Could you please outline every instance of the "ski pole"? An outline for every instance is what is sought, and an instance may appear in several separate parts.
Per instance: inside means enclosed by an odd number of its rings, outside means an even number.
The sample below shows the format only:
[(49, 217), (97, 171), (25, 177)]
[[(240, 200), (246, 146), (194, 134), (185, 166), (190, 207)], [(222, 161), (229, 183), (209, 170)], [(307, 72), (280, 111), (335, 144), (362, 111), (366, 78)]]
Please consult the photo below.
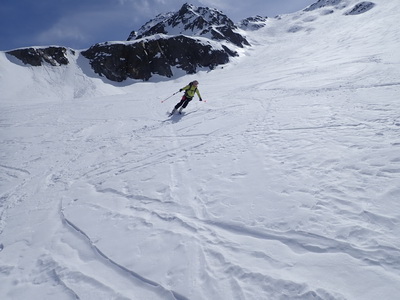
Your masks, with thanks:
[(178, 93), (180, 92), (178, 91), (172, 94), (172, 95), (165, 99), (160, 102), (162, 103), (166, 101), (172, 97), (173, 96), (177, 94)]

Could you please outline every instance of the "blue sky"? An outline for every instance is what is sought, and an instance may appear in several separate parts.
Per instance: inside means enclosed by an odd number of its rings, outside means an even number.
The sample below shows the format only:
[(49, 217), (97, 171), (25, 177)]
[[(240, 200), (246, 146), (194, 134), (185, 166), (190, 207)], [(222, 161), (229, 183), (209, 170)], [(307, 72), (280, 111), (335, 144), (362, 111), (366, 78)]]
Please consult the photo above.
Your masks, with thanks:
[(198, 0), (194, 1), (182, 0), (2, 0), (0, 7), (0, 52), (21, 47), (48, 45), (57, 45), (70, 47), (76, 49), (85, 49), (98, 42), (122, 40), (126, 40), (131, 31), (139, 29), (143, 24), (158, 14), (178, 10), (183, 4), (187, 2), (197, 6), (206, 6), (216, 8), (220, 10), (235, 22), (248, 17), (258, 15), (271, 17), (300, 10), (317, 1), (318, 0), (249, 0), (243, 1), (221, 0)]

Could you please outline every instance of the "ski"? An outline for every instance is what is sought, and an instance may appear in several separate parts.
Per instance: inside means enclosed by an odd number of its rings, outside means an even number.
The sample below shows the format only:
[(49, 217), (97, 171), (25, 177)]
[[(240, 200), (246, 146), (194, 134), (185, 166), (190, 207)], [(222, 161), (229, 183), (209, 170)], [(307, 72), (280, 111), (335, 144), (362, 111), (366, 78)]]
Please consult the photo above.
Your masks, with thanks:
[(172, 112), (168, 113), (167, 111), (168, 116), (170, 117), (174, 115), (183, 115), (186, 113), (184, 112), (177, 112), (179, 113)]

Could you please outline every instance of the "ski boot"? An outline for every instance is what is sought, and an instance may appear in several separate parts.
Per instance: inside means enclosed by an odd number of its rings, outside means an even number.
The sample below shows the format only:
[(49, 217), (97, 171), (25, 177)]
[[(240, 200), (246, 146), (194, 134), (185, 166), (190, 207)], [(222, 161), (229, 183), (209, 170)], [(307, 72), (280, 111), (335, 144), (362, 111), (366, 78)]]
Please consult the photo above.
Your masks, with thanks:
[(175, 113), (177, 109), (175, 108), (174, 108), (169, 115), (170, 116), (171, 116)]

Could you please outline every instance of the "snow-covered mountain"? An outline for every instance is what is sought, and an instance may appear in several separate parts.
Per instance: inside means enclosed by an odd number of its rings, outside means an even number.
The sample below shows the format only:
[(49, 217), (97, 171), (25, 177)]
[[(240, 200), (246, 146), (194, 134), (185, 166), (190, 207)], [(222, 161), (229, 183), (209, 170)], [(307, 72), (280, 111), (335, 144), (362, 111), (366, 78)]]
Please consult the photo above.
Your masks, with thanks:
[[(67, 64), (44, 62), (38, 67), (26, 65), (13, 56), (0, 51), (0, 299), (89, 299), (184, 299), (357, 300), (396, 299), (400, 293), (400, 101), (400, 36), (397, 24), (400, 14), (400, 3), (396, 0), (374, 0), (371, 10), (360, 9), (360, 1), (348, 0), (339, 2), (327, 1), (317, 8), (257, 21), (266, 25), (246, 32), (246, 38), (252, 46), (246, 47), (226, 65), (188, 75), (176, 74), (168, 80), (155, 76), (146, 82), (127, 80), (117, 83), (96, 75), (79, 51), (66, 50)], [(194, 79), (198, 80), (203, 103), (194, 98), (182, 114), (170, 118), (166, 115), (180, 99), (179, 89)]]
[(230, 19), (219, 11), (211, 8), (197, 7), (185, 3), (178, 12), (159, 15), (142, 26), (138, 33), (132, 31), (127, 42), (98, 44), (81, 53), (90, 60), (90, 64), (97, 74), (103, 75), (113, 81), (123, 81), (128, 78), (148, 80), (154, 75), (163, 76), (170, 78), (182, 71), (190, 75), (201, 69), (207, 68), (211, 70), (219, 65), (226, 64), (233, 57), (238, 56), (238, 48), (242, 48), (249, 43)]
[(245, 37), (238, 33), (238, 29), (231, 19), (230, 19), (220, 11), (216, 9), (205, 7), (199, 7), (186, 3), (181, 8), (178, 12), (162, 14), (158, 15), (155, 19), (151, 20), (141, 27), (138, 32), (133, 31), (128, 38), (128, 40), (139, 39), (157, 34), (197, 36), (204, 37), (212, 40), (227, 41), (239, 47), (242, 47), (249, 44)]
[[(178, 12), (160, 15), (147, 23), (139, 30), (140, 35), (136, 37), (136, 33), (131, 33), (127, 43), (123, 41), (99, 43), (92, 46), (88, 49), (79, 52), (84, 58), (89, 60), (90, 66), (97, 75), (112, 81), (121, 82), (129, 79), (142, 80), (146, 81), (155, 76), (170, 78), (183, 72), (187, 74), (192, 74), (203, 68), (211, 70), (217, 66), (228, 63), (231, 57), (238, 57), (240, 49), (250, 45), (240, 31), (229, 18), (217, 10), (213, 9), (184, 4)], [(76, 51), (62, 47), (50, 47), (48, 48), (28, 48), (12, 50), (6, 53), (19, 59), (25, 64), (40, 66), (44, 63), (55, 65), (69, 64), (68, 53)]]

